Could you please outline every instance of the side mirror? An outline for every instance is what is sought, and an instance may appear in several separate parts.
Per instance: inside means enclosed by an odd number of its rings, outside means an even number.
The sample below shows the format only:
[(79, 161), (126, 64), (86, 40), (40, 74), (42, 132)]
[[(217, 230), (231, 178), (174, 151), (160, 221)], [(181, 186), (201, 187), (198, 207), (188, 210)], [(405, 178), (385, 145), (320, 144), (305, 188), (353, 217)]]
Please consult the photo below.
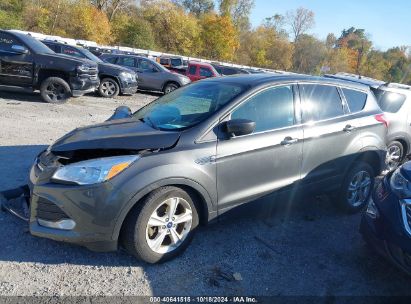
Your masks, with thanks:
[(21, 45), (12, 45), (11, 48), (14, 53), (19, 54), (26, 54), (28, 53), (28, 49)]
[(115, 120), (120, 119), (130, 118), (132, 114), (131, 109), (127, 106), (121, 106), (117, 107), (114, 113), (107, 121)]
[(225, 124), (225, 132), (231, 136), (238, 136), (251, 134), (255, 129), (256, 123), (253, 121), (245, 119), (234, 119), (227, 121)]

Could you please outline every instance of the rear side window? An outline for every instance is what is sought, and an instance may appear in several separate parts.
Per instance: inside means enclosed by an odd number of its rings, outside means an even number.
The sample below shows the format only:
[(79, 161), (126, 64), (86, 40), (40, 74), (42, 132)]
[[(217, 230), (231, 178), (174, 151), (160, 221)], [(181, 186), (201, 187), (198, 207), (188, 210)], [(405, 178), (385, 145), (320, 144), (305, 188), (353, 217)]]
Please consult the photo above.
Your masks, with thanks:
[(104, 60), (103, 61), (114, 64), (115, 63), (117, 58), (115, 57), (107, 57), (109, 58), (104, 58)]
[(361, 111), (365, 106), (366, 101), (367, 99), (367, 95), (366, 93), (355, 90), (348, 89), (346, 88), (342, 88), (343, 93), (348, 104), (351, 113), (353, 113)]
[(335, 86), (321, 85), (308, 84), (300, 85), (303, 100), (302, 109), (304, 122), (317, 121), (328, 119), (339, 116), (343, 115), (344, 111), (342, 106), (342, 102), (336, 87)]
[(202, 67), (200, 67), (200, 76), (205, 77), (212, 77), (213, 75), (213, 74), (210, 69)]
[(189, 74), (192, 75), (196, 75), (196, 68), (197, 70), (196, 66), (192, 65), (193, 66), (190, 66), (189, 70)]
[(374, 89), (374, 93), (377, 99), (377, 101), (382, 111), (390, 113), (397, 113), (404, 103), (406, 99), (406, 96), (402, 94), (378, 89)]
[(255, 132), (259, 132), (291, 126), (294, 124), (294, 101), (292, 87), (290, 86), (284, 86), (282, 87), (276, 87), (268, 89), (256, 94), (237, 108), (231, 115), (231, 119), (247, 119), (255, 122), (256, 124)]
[(118, 61), (118, 64), (124, 66), (131, 67), (135, 67), (135, 62), (134, 58), (130, 57), (120, 57)]

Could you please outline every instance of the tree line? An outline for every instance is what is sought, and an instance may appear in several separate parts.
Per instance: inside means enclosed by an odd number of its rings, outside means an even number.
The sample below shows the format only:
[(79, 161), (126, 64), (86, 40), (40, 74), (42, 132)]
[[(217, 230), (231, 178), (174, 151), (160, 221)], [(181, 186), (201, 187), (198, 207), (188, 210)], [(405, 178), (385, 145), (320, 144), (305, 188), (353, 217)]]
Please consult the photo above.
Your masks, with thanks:
[(301, 7), (282, 15), (274, 13), (263, 20), (259, 26), (252, 28), (249, 18), (250, 14), (255, 0), (73, 0), (0, 0), (0, 28), (6, 29), (13, 28), (78, 39), (91, 40), (104, 45), (112, 44), (173, 53), (195, 57), (202, 57), (214, 60), (227, 61), (247, 65), (319, 75), (325, 73), (345, 72), (358, 74), (388, 81), (411, 84), (411, 60), (409, 50), (404, 46), (399, 46), (383, 51), (376, 49), (365, 30), (352, 27), (344, 28), (338, 38), (331, 32), (324, 41), (309, 33), (315, 24), (315, 14), (308, 9)]

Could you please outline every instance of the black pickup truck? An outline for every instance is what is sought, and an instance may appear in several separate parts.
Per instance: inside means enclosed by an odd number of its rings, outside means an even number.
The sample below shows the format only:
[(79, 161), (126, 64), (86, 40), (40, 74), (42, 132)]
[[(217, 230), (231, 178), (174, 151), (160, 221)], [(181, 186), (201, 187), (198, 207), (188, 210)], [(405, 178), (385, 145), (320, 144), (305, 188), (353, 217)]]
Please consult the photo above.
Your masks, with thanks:
[(98, 70), (97, 64), (91, 61), (55, 53), (42, 43), (29, 35), (15, 31), (10, 31), (0, 30), (0, 89), (33, 91), (39, 90), (44, 101), (51, 103), (62, 103), (72, 96), (80, 96), (86, 93), (95, 91), (99, 85)]

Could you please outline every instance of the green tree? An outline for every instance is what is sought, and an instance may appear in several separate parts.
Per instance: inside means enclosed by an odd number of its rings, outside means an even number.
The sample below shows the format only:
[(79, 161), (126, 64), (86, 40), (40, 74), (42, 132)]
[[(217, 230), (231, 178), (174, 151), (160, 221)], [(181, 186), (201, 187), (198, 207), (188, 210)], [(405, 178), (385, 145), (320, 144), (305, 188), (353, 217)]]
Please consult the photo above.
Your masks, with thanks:
[(239, 32), (246, 31), (250, 29), (250, 25), (249, 16), (254, 5), (254, 0), (218, 0), (219, 5), (219, 9), (221, 16), (226, 16), (230, 17), (234, 25)]
[(299, 38), (294, 44), (293, 65), (293, 70), (301, 73), (314, 74), (318, 74), (321, 67), (322, 62), (327, 53), (327, 49), (325, 44), (321, 41), (314, 37), (310, 35), (302, 34)]
[(5, 29), (19, 29), (23, 28), (22, 14), (24, 6), (24, 0), (0, 0), (0, 28)]

